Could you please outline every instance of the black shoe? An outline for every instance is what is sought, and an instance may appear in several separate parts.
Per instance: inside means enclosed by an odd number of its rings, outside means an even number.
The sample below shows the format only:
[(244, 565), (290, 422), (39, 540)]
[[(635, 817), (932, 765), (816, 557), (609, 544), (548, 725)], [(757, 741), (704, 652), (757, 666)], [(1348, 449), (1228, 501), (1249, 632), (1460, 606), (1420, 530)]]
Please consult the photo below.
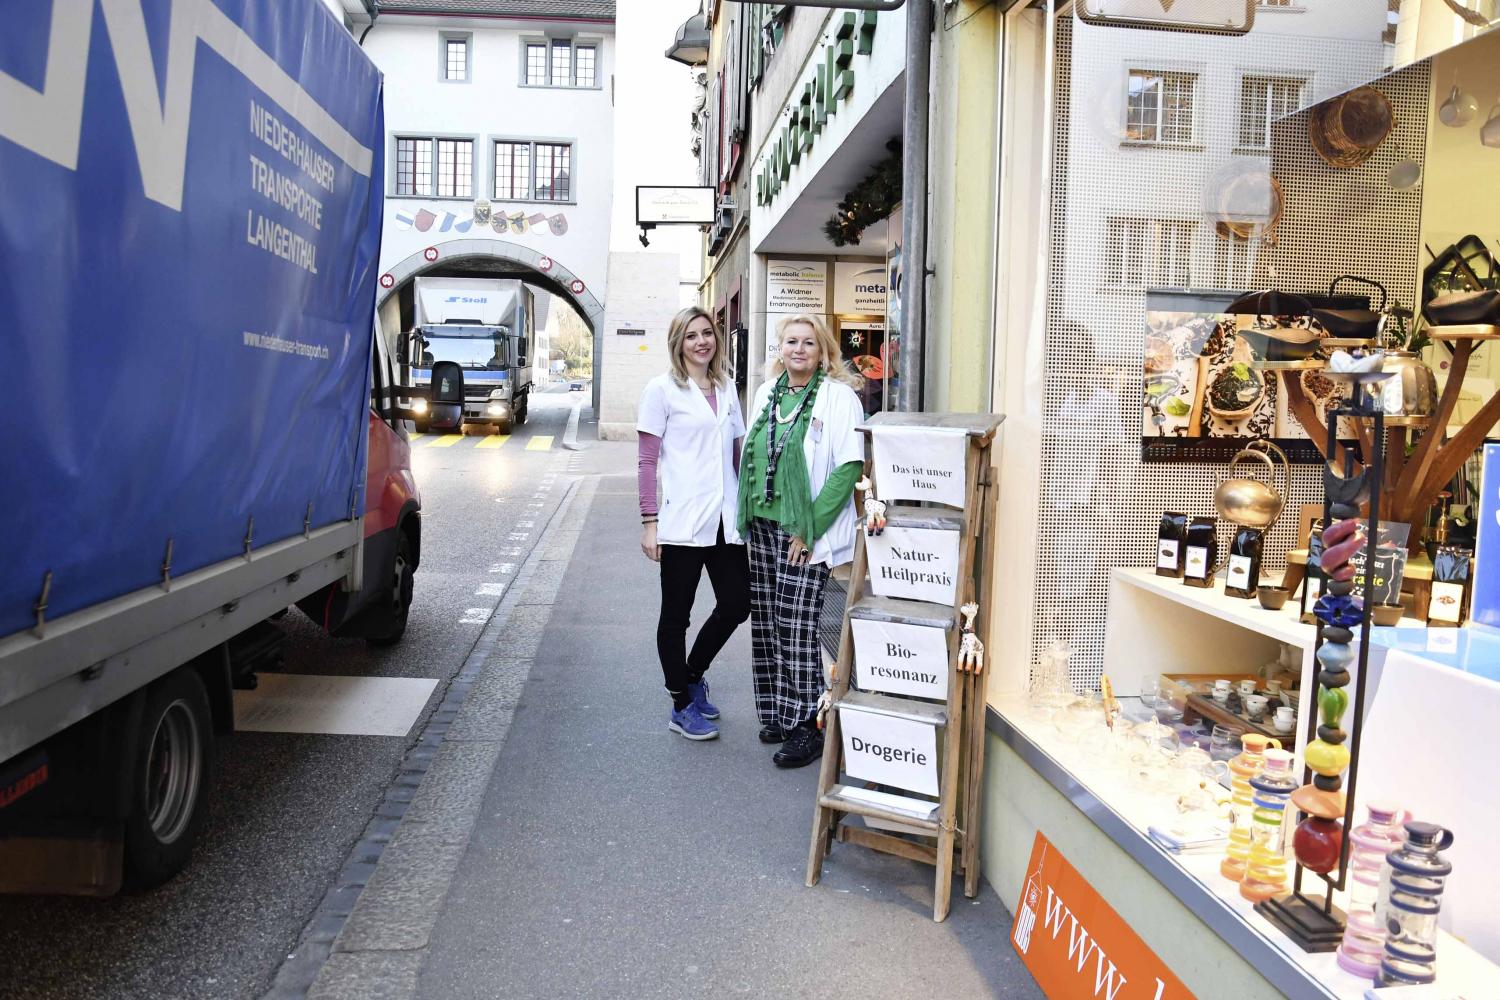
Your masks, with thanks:
[(823, 749), (823, 735), (815, 726), (804, 723), (797, 727), (788, 734), (786, 742), (773, 756), (773, 763), (782, 768), (793, 768), (805, 766), (821, 756)]
[(776, 723), (764, 725), (759, 732), (759, 740), (765, 744), (777, 744), (785, 742), (789, 734)]

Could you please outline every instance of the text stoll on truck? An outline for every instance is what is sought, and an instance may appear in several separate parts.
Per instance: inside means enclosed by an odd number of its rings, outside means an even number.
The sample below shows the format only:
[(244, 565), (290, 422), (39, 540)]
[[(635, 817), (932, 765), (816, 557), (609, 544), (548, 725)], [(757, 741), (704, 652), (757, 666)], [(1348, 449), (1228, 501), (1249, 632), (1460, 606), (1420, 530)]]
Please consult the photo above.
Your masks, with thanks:
[(96, 892), (160, 883), (187, 862), (203, 810), (215, 736), (233, 727), (232, 685), (264, 662), (269, 618), (296, 604), (327, 629), (393, 643), (404, 631), (420, 549), (419, 505), (389, 357), (373, 328), (384, 169), (380, 74), (319, 0), (126, 0), (102, 4), (59, 2), (9, 4), (0, 50), (0, 307), (9, 339), (11, 420), (0, 434), (0, 464), (10, 497), (10, 531), (0, 574), (0, 889)]
[[(421, 388), (429, 383), (434, 362), (451, 360), (462, 367), (464, 382), (463, 422), (491, 424), (504, 434), (526, 420), (533, 373), (527, 359), (534, 332), (535, 310), (533, 291), (521, 280), (505, 279), (417, 277), (415, 283), (416, 330), (405, 339), (399, 351), (403, 364), (410, 363), (411, 382)], [(450, 425), (438, 422), (425, 414), (417, 420), (417, 429), (424, 432), (431, 426), (450, 430)]]

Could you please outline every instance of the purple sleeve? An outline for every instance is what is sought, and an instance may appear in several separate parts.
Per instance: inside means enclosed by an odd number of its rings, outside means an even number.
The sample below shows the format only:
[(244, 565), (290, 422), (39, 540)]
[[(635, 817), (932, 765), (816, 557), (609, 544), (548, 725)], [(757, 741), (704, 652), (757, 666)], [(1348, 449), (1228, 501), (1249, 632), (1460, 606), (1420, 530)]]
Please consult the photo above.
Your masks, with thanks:
[(638, 493), (640, 510), (643, 517), (654, 517), (658, 515), (657, 491), (657, 469), (661, 446), (661, 437), (641, 431), (638, 435)]

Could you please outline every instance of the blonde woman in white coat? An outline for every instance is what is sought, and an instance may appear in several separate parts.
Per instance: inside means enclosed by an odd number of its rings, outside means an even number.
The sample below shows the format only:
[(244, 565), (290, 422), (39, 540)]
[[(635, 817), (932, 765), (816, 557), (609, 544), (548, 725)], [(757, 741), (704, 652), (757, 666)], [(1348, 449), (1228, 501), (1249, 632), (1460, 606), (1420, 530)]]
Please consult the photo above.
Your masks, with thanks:
[[(736, 523), (739, 448), (745, 429), (736, 393), (727, 377), (724, 338), (706, 311), (692, 306), (678, 313), (667, 331), (671, 370), (650, 381), (643, 392), (638, 412), (638, 489), (643, 528), (641, 551), (661, 566), (661, 605), (656, 641), (666, 688), (673, 702), (667, 728), (693, 741), (717, 738), (719, 711), (709, 700), (709, 687), (703, 676), (717, 654), (749, 613), (747, 550)], [(707, 570), (717, 603), (688, 652), (685, 638), (699, 581)], [(662, 487), (658, 503), (657, 478)]]
[(858, 520), (853, 503), (854, 485), (863, 471), (864, 444), (856, 428), (864, 417), (857, 390), (862, 380), (842, 360), (836, 339), (819, 316), (797, 315), (778, 324), (779, 353), (750, 410), (752, 422), (743, 451), (739, 506), (739, 529), (749, 542), (754, 689), (763, 742), (783, 744), (772, 759), (780, 767), (801, 767), (822, 753), (822, 737), (814, 718), (824, 682), (817, 628), (830, 569), (852, 560)]

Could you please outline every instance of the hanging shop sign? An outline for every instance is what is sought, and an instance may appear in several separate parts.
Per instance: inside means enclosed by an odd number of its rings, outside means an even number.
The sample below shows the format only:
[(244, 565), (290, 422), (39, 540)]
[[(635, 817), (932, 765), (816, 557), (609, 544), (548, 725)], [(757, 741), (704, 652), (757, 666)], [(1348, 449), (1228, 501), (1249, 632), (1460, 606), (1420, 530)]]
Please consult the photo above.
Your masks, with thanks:
[(946, 630), (929, 626), (889, 622), (851, 617), (850, 621), (855, 647), (855, 663), (859, 690), (939, 700), (946, 700), (948, 691), (948, 651)]
[(1117, 27), (1225, 34), (1246, 34), (1253, 28), (1257, 0), (1081, 0), (1077, 9), (1079, 19), (1087, 23)]
[(1051, 998), (1106, 998), (1110, 1000), (1190, 1000), (1193, 996), (1161, 960), (1038, 830), (1027, 869), (1028, 874), (1014, 912), (1011, 942), (1044, 993)]
[(1472, 591), (1470, 619), (1479, 624), (1500, 627), (1500, 444), (1486, 444), (1483, 450), (1483, 463), (1478, 514), (1474, 580)]
[(830, 37), (825, 45), (820, 59), (810, 60), (811, 71), (795, 89), (780, 115), (786, 122), (760, 162), (755, 184), (757, 205), (770, 205), (794, 166), (812, 149), (830, 117), (836, 115), (852, 93), (855, 81), (854, 60), (855, 55), (867, 56), (872, 53), (877, 20), (876, 11), (846, 12), (834, 15)]
[(825, 262), (816, 260), (769, 260), (767, 266), (767, 288), (766, 311), (770, 313), (801, 314), (825, 314), (827, 310), (827, 283)]
[(967, 451), (966, 433), (961, 429), (908, 426), (878, 426), (873, 429), (875, 481), (879, 483), (881, 499), (932, 501), (959, 508), (964, 505), (966, 485), (965, 462)]
[(936, 797), (939, 793), (937, 768), (936, 727), (930, 724), (859, 709), (851, 705), (839, 705), (839, 716), (844, 752), (844, 770), (848, 776)]
[(638, 185), (636, 189), (636, 225), (696, 224), (709, 226), (715, 221), (716, 205), (716, 190), (710, 186), (688, 187), (650, 186)]
[(876, 261), (836, 262), (834, 266), (834, 312), (840, 314), (883, 315), (885, 311), (887, 290), (885, 265), (883, 260)]
[(960, 533), (955, 530), (888, 525), (881, 534), (868, 538), (867, 551), (871, 566), (870, 575), (872, 589), (877, 596), (897, 597), (921, 600), (953, 606), (958, 575)]

